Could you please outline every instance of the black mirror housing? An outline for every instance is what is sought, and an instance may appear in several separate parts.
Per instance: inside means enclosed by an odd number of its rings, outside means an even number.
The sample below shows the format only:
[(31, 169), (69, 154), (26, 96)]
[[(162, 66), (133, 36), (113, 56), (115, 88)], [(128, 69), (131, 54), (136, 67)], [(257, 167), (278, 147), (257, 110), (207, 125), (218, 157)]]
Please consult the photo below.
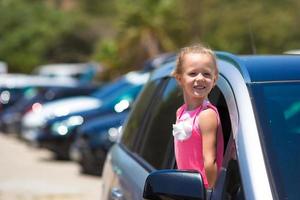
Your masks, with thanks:
[(180, 200), (178, 199), (191, 200), (206, 200), (206, 192), (201, 175), (197, 172), (193, 171), (169, 170), (159, 170), (150, 174), (146, 179), (144, 189), (143, 196), (145, 199), (158, 200), (166, 199), (166, 197), (169, 199)]

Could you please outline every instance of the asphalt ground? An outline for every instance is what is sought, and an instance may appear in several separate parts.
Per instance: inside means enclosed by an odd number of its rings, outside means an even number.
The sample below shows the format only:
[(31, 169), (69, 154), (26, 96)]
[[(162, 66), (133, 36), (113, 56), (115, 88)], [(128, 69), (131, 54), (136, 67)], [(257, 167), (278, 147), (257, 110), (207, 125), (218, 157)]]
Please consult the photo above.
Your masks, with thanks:
[(12, 135), (6, 135), (0, 132), (0, 200), (100, 200), (101, 188), (101, 177), (91, 176), (81, 174), (77, 163), (69, 161), (58, 161), (53, 159), (52, 153), (45, 149), (40, 149), (29, 146)]

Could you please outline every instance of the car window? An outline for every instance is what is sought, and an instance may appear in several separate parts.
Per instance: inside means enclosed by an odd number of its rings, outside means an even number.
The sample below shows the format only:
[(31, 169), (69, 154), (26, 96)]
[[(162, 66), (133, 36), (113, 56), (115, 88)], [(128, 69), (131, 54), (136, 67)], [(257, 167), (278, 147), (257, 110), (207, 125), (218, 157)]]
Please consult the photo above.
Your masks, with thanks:
[(162, 80), (155, 80), (157, 81), (150, 82), (146, 84), (142, 92), (142, 93), (137, 100), (135, 105), (139, 105), (133, 107), (130, 117), (126, 123), (122, 137), (121, 144), (127, 148), (129, 150), (134, 151), (134, 141), (136, 137), (136, 135), (138, 131), (141, 127), (140, 127), (143, 121), (143, 117), (146, 113), (148, 108), (148, 106), (152, 100), (152, 96), (160, 89), (161, 81)]
[(209, 97), (209, 101), (217, 108), (219, 115), (221, 123), (223, 133), (224, 143), (224, 153), (226, 149), (226, 148), (230, 135), (232, 131), (230, 118), (227, 104), (224, 96), (218, 86), (215, 86), (210, 93), (208, 99)]
[(139, 142), (139, 148), (137, 153), (152, 166), (157, 169), (170, 168), (174, 155), (172, 135), (172, 124), (174, 124), (176, 119), (176, 111), (183, 102), (183, 97), (174, 78), (170, 78), (163, 92), (156, 102), (152, 104), (151, 110), (151, 114), (146, 120), (146, 125), (144, 131), (141, 132), (142, 136)]
[(229, 146), (228, 145), (229, 150), (228, 152), (230, 157), (226, 167), (226, 173), (224, 185), (223, 190), (223, 195), (222, 199), (229, 200), (244, 200), (245, 198), (241, 178), (238, 161), (237, 160), (236, 149), (235, 145), (232, 141)]
[(102, 98), (107, 96), (108, 95), (109, 95), (116, 90), (120, 90), (129, 86), (130, 86), (130, 83), (125, 80), (124, 78), (121, 78), (117, 80), (110, 83), (105, 84), (98, 90), (92, 93), (91, 96), (98, 98)]
[(285, 82), (258, 83), (250, 85), (251, 90), (253, 94), (253, 100), (257, 122), (259, 126), (259, 132), (266, 161), (269, 167), (267, 168), (269, 177), (272, 183), (274, 193), (278, 193), (279, 199), (299, 199), (299, 186), (300, 174), (299, 170), (300, 166), (300, 158), (299, 154), (300, 148), (300, 87), (300, 83), (291, 81)]

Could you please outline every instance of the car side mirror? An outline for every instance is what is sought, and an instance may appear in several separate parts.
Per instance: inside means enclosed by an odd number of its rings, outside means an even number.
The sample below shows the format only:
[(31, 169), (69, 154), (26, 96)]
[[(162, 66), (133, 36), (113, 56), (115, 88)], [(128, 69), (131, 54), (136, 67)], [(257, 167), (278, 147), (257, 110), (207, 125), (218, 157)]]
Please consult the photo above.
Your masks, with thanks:
[(198, 200), (206, 200), (206, 192), (201, 175), (197, 172), (193, 171), (169, 170), (159, 170), (149, 174), (146, 180), (144, 188), (143, 197), (146, 199), (156, 200), (167, 199), (172, 199), (177, 200), (182, 199), (189, 200), (187, 199)]

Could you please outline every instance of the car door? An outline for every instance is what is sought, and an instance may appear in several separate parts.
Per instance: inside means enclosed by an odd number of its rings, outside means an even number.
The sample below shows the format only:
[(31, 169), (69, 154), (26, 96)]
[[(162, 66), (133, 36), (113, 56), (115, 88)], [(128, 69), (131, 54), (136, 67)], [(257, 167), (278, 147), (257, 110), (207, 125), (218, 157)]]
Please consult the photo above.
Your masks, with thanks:
[[(135, 141), (139, 132), (140, 125), (142, 125), (144, 116), (148, 113), (149, 107), (154, 98), (159, 92), (162, 84), (161, 80), (155, 80), (147, 84), (143, 90), (142, 94), (138, 98), (135, 103), (132, 109), (129, 117), (126, 123), (126, 127), (122, 133), (122, 141), (115, 143), (109, 152), (105, 164), (103, 174), (103, 184), (102, 199), (129, 199), (133, 197), (127, 191), (125, 195), (124, 189), (126, 192), (128, 189), (121, 188), (121, 186), (126, 188), (123, 184), (119, 183), (119, 180), (126, 179), (128, 175), (127, 172), (132, 170), (128, 168), (127, 164), (131, 165), (135, 165), (135, 171), (137, 168), (142, 169), (142, 174), (146, 172), (135, 163), (137, 163), (134, 157), (135, 153)], [(140, 180), (135, 180), (138, 182)]]
[(174, 165), (174, 159), (168, 155), (173, 154), (172, 131), (172, 125), (175, 121), (175, 112), (182, 102), (182, 97), (174, 78), (165, 78), (167, 79), (157, 80), (151, 84), (148, 84), (134, 106), (132, 113), (126, 124), (121, 142), (112, 147), (109, 157), (113, 173), (115, 177), (109, 189), (108, 199), (118, 199), (129, 200), (142, 199), (143, 188), (145, 179), (149, 173), (157, 169), (169, 168)]

